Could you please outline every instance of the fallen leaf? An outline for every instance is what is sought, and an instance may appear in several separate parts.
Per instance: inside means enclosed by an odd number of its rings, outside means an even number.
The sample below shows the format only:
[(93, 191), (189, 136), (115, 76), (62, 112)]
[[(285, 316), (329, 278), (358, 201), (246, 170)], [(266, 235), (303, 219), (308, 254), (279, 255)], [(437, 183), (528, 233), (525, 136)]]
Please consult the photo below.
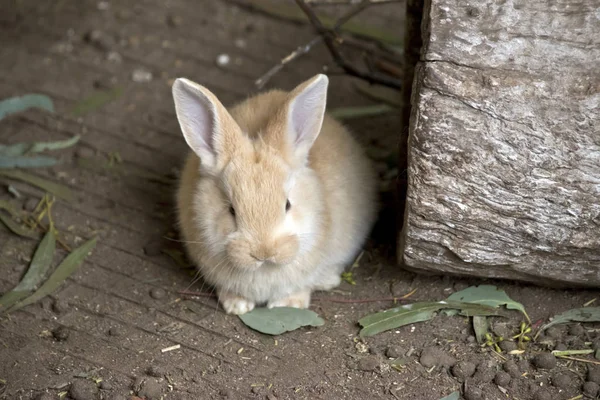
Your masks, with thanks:
[(80, 140), (80, 135), (76, 135), (71, 138), (65, 140), (48, 142), (18, 143), (7, 146), (0, 146), (0, 156), (21, 156), (30, 153), (37, 153), (48, 150), (57, 150), (70, 147), (76, 144)]
[(33, 239), (36, 239), (40, 236), (34, 231), (25, 227), (14, 220), (10, 217), (1, 212), (0, 213), (0, 220), (9, 230), (18, 235), (22, 237)]
[(440, 302), (420, 302), (397, 307), (380, 312), (362, 318), (357, 322), (364, 328), (359, 332), (360, 337), (371, 336), (392, 329), (418, 322), (422, 322), (432, 319), (436, 312), (445, 309), (449, 309), (460, 310), (461, 314), (466, 316), (483, 315), (497, 315), (499, 311), (489, 306), (451, 301), (442, 301)]
[(449, 296), (447, 300), (452, 301), (460, 301), (469, 303), (486, 305), (492, 307), (506, 306), (507, 309), (518, 310), (522, 312), (529, 322), (529, 317), (527, 314), (523, 305), (509, 298), (505, 292), (492, 285), (481, 285), (479, 286), (472, 286)]
[(98, 91), (92, 94), (81, 101), (74, 106), (71, 111), (71, 115), (78, 117), (98, 109), (112, 101), (117, 99), (123, 94), (123, 89), (119, 87), (116, 87), (111, 89)]
[(460, 393), (457, 391), (456, 391), (445, 397), (439, 400), (459, 400), (460, 398)]
[(3, 295), (0, 299), (0, 309), (7, 309), (28, 295), (32, 291), (41, 284), (49, 269), (55, 253), (55, 234), (50, 230), (44, 237), (38, 246), (34, 254), (28, 270), (25, 275), (16, 287)]
[(25, 156), (6, 156), (0, 155), (0, 168), (4, 169), (9, 168), (35, 168), (51, 166), (57, 164), (58, 160), (54, 158), (46, 156), (27, 157)]
[(389, 113), (395, 110), (394, 108), (386, 104), (379, 104), (377, 105), (366, 106), (358, 107), (342, 107), (333, 109), (329, 111), (330, 115), (340, 120), (345, 120), (357, 118), (364, 118), (368, 117), (377, 116)]
[(567, 323), (572, 322), (600, 322), (600, 307), (586, 307), (584, 308), (572, 309), (561, 314), (557, 315), (552, 318), (552, 321), (545, 325), (540, 328), (540, 332), (545, 330), (554, 325)]
[(10, 98), (0, 101), (0, 120), (8, 115), (24, 111), (33, 108), (43, 109), (50, 112), (54, 112), (54, 108), (52, 100), (47, 96), (39, 94), (29, 94), (21, 96)]
[(68, 201), (73, 201), (74, 196), (68, 187), (58, 184), (40, 177), (17, 170), (4, 170), (0, 169), (0, 176), (4, 176), (11, 179), (23, 181), (32, 185), (40, 188), (56, 196)]
[(71, 252), (56, 269), (44, 284), (30, 296), (21, 301), (8, 310), (9, 312), (17, 310), (23, 307), (36, 302), (55, 291), (80, 265), (95, 246), (97, 241), (97, 237), (88, 241), (81, 246)]
[(316, 313), (310, 310), (287, 307), (277, 307), (272, 309), (264, 308), (257, 308), (245, 314), (238, 316), (249, 327), (259, 332), (271, 335), (279, 335), (286, 332), (295, 330), (304, 326), (322, 326), (324, 322)]
[(472, 322), (475, 335), (477, 343), (481, 344), (485, 342), (485, 336), (488, 331), (488, 327), (487, 318), (484, 316), (474, 316)]

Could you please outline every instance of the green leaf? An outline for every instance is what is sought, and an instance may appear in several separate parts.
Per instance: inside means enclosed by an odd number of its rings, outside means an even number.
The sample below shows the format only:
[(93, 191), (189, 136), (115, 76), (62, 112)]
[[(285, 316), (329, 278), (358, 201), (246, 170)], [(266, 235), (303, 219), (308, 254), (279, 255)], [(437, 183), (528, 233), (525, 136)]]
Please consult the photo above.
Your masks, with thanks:
[(3, 213), (0, 213), (0, 220), (9, 230), (18, 235), (22, 237), (33, 239), (37, 239), (39, 236), (36, 232), (29, 229), (18, 223), (8, 216)]
[(54, 108), (52, 100), (47, 96), (39, 94), (28, 94), (18, 97), (8, 98), (0, 102), (0, 120), (8, 115), (27, 110), (31, 108), (36, 108), (43, 109), (50, 112), (54, 112)]
[(552, 321), (545, 325), (540, 328), (540, 332), (545, 330), (554, 325), (567, 323), (572, 322), (600, 322), (600, 307), (585, 307), (583, 308), (573, 309), (560, 314), (553, 317)]
[(68, 187), (55, 183), (40, 177), (17, 170), (4, 170), (0, 169), (0, 176), (4, 176), (11, 179), (23, 181), (40, 188), (56, 196), (68, 201), (72, 201), (74, 199), (74, 195)]
[(26, 297), (32, 291), (41, 284), (49, 269), (55, 253), (55, 237), (52, 231), (48, 231), (38, 246), (26, 274), (16, 287), (3, 295), (0, 299), (0, 309), (7, 309), (20, 300)]
[(76, 135), (71, 138), (65, 140), (48, 142), (38, 142), (28, 143), (22, 142), (7, 146), (0, 145), (0, 156), (5, 156), (9, 157), (20, 156), (30, 153), (38, 153), (47, 150), (55, 150), (67, 148), (72, 146), (78, 142), (80, 138), (80, 135)]
[(445, 309), (451, 309), (460, 310), (462, 314), (467, 316), (482, 315), (497, 315), (499, 311), (489, 306), (450, 301), (442, 301), (440, 302), (421, 302), (409, 304), (379, 312), (362, 318), (357, 322), (364, 328), (359, 332), (360, 337), (371, 336), (392, 329), (418, 322), (422, 322), (432, 319), (436, 312)]
[(395, 109), (386, 104), (380, 104), (376, 105), (357, 107), (342, 107), (333, 109), (329, 111), (330, 115), (340, 120), (345, 120), (357, 118), (362, 118), (376, 116), (389, 113), (395, 110)]
[(478, 286), (472, 286), (449, 296), (447, 300), (452, 301), (459, 301), (490, 306), (491, 307), (495, 307), (506, 306), (507, 309), (518, 310), (522, 312), (529, 322), (529, 317), (527, 314), (523, 305), (509, 298), (505, 292), (492, 285), (482, 285)]
[(449, 395), (439, 400), (459, 400), (460, 398), (460, 394), (457, 390)]
[(257, 308), (245, 314), (238, 316), (249, 327), (259, 332), (271, 335), (279, 335), (286, 332), (295, 330), (304, 326), (320, 326), (325, 323), (317, 314), (310, 310), (287, 307), (277, 307), (272, 309), (264, 308)]
[(116, 87), (108, 90), (98, 91), (92, 94), (84, 99), (80, 102), (76, 104), (71, 111), (71, 115), (78, 117), (98, 109), (112, 101), (116, 100), (118, 98), (122, 95), (123, 91), (121, 87)]
[(12, 157), (0, 155), (0, 168), (4, 169), (9, 168), (34, 168), (52, 166), (56, 164), (58, 160), (54, 158), (45, 156), (28, 157), (20, 156), (16, 156)]
[(98, 238), (95, 238), (90, 240), (71, 252), (56, 269), (54, 272), (42, 286), (30, 296), (21, 301), (7, 311), (11, 312), (36, 302), (55, 291), (80, 265), (95, 246)]
[(486, 316), (473, 316), (473, 327), (477, 343), (481, 344), (485, 342), (485, 336), (488, 331), (488, 324)]

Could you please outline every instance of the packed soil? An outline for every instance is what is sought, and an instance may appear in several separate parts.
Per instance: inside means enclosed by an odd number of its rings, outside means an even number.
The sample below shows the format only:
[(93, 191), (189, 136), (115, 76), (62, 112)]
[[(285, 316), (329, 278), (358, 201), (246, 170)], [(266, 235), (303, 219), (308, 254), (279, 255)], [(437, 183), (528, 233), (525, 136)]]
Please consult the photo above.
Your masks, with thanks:
[[(60, 151), (60, 165), (36, 170), (31, 173), (69, 187), (77, 196), (72, 202), (59, 200), (53, 207), (54, 222), (68, 245), (75, 246), (96, 235), (99, 243), (85, 262), (51, 297), (0, 318), (0, 399), (148, 399), (402, 399), (439, 400), (457, 390), (464, 399), (564, 399), (597, 398), (600, 375), (592, 355), (574, 356), (587, 362), (557, 358), (548, 352), (555, 349), (596, 349), (600, 342), (595, 324), (557, 325), (541, 335), (521, 352), (510, 338), (518, 334), (523, 315), (513, 310), (491, 320), (492, 336), (505, 338), (498, 348), (477, 344), (469, 318), (441, 314), (430, 320), (360, 339), (357, 321), (366, 315), (398, 305), (389, 299), (415, 292), (402, 302), (443, 300), (455, 292), (481, 283), (495, 284), (524, 305), (535, 327), (561, 312), (582, 306), (598, 297), (597, 291), (552, 289), (523, 284), (416, 275), (405, 271), (396, 263), (393, 189), (398, 171), (392, 161), (400, 132), (398, 113), (346, 121), (377, 163), (382, 181), (382, 210), (380, 219), (353, 274), (354, 284), (346, 282), (330, 293), (317, 293), (311, 307), (326, 321), (322, 327), (304, 328), (272, 338), (247, 328), (238, 317), (224, 314), (213, 297), (182, 295), (180, 291), (211, 291), (196, 278), (183, 255), (174, 225), (173, 184), (187, 150), (175, 118), (170, 91), (171, 80), (182, 75), (209, 86), (228, 106), (256, 91), (254, 81), (294, 49), (315, 37), (311, 27), (267, 16), (243, 6), (244, 1), (145, 0), (140, 2), (81, 0), (77, 2), (28, 0), (4, 3), (0, 17), (0, 99), (28, 93), (45, 93), (53, 99), (57, 112), (28, 111), (0, 121), (0, 143), (64, 139), (78, 133), (83, 137), (75, 147)], [(0, 293), (13, 288), (23, 275), (37, 243), (0, 228)], [(283, 69), (266, 86), (288, 89), (322, 70), (336, 71), (324, 46), (316, 46), (311, 52)], [(369, 105), (373, 102), (355, 91), (352, 78), (331, 73), (330, 107)], [(44, 194), (28, 185), (1, 178), (1, 198), (29, 211)], [(400, 2), (374, 8), (360, 17), (367, 23), (401, 32), (404, 5)], [(110, 97), (106, 104), (98, 100), (98, 92)], [(61, 249), (55, 262), (66, 255)]]

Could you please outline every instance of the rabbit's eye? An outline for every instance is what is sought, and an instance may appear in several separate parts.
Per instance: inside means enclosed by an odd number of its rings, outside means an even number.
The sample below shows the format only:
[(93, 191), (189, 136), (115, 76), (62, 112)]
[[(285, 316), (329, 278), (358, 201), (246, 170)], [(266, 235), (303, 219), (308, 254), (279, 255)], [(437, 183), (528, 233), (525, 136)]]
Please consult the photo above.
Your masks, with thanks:
[(229, 208), (229, 212), (234, 218), (236, 214), (236, 213), (234, 208), (232, 207), (234, 206), (230, 206)]
[(290, 210), (291, 206), (291, 204), (289, 200), (286, 200), (286, 205), (285, 207), (287, 213)]

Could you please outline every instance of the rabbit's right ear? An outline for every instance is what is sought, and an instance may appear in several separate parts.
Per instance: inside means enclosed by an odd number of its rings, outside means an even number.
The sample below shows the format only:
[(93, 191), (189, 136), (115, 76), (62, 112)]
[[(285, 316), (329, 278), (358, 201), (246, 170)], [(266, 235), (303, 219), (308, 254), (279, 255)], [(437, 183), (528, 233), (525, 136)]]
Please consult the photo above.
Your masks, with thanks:
[(174, 83), (172, 90), (178, 121), (187, 144), (199, 157), (203, 166), (213, 168), (217, 166), (221, 154), (235, 145), (235, 136), (237, 125), (228, 112), (214, 94), (204, 87), (184, 78), (177, 78)]

